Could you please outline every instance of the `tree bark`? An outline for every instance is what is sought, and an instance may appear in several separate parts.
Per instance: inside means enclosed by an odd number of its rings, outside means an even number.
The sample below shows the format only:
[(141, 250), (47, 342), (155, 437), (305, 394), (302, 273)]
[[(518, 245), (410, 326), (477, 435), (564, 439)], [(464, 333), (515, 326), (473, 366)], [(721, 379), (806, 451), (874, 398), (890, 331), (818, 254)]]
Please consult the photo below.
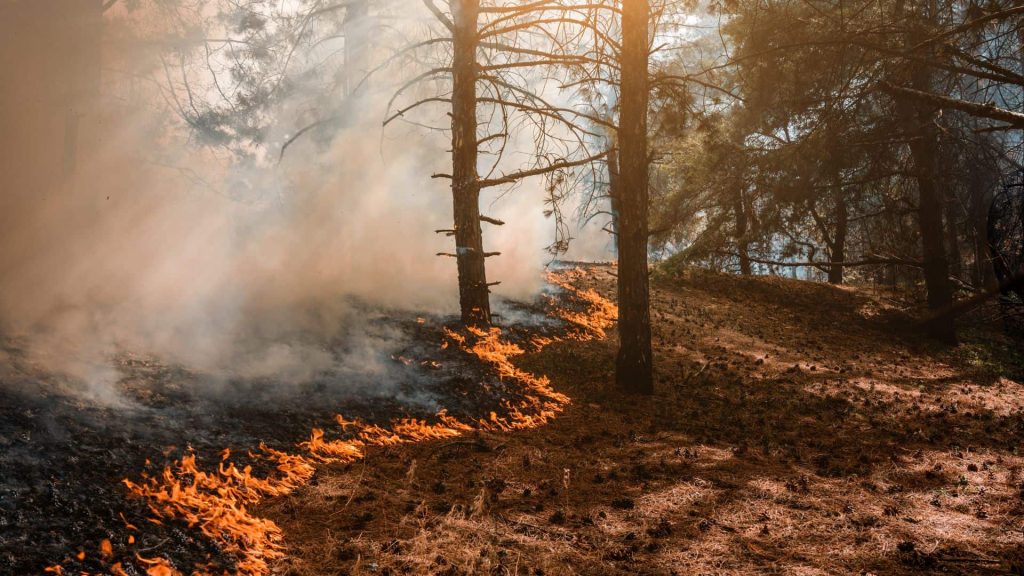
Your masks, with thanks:
[(981, 176), (981, 171), (975, 168), (970, 171), (973, 173), (970, 179), (971, 205), (972, 219), (974, 231), (974, 253), (975, 285), (990, 291), (998, 288), (999, 282), (995, 274), (992, 250), (988, 236), (989, 213), (992, 202), (992, 192), (988, 181)]
[(835, 216), (836, 226), (835, 232), (829, 247), (830, 251), (830, 262), (835, 263), (829, 267), (828, 276), (828, 283), (836, 285), (843, 285), (845, 268), (842, 263), (846, 261), (845, 245), (848, 233), (848, 207), (846, 193), (841, 187), (836, 193), (836, 212)]
[(619, 158), (617, 149), (613, 147), (608, 150), (606, 159), (609, 175), (609, 192), (611, 219), (611, 232), (613, 236), (615, 258), (619, 255), (619, 197), (621, 187), (619, 180)]
[[(914, 93), (930, 93), (933, 81), (930, 69), (919, 63), (911, 63), (909, 73), (909, 88), (899, 88), (894, 91), (898, 113), (911, 140), (909, 145), (919, 192), (918, 211), (918, 223), (922, 245), (923, 270), (927, 293), (928, 306), (933, 312), (950, 308), (953, 303), (953, 289), (950, 281), (944, 234), (943, 216), (945, 196), (940, 189), (940, 183), (936, 177), (938, 169), (938, 136), (935, 126), (935, 108), (928, 103), (915, 102)], [(954, 318), (948, 315), (939, 315), (926, 325), (930, 336), (945, 342), (953, 343), (957, 341)], [(921, 22), (910, 22), (906, 40), (907, 46), (916, 46), (924, 36)], [(904, 6), (900, 2), (897, 12), (902, 16)], [(935, 18), (935, 11), (931, 11), (924, 17)]]
[(963, 275), (962, 262), (957, 225), (958, 200), (954, 190), (949, 186), (943, 186), (944, 197), (944, 211), (946, 242), (948, 252), (949, 270), (950, 277), (961, 279)]
[[(919, 192), (918, 216), (922, 245), (923, 266), (929, 308), (934, 311), (949, 308), (953, 301), (953, 293), (949, 278), (949, 269), (943, 232), (943, 196), (934, 177), (935, 167), (934, 145), (936, 136), (931, 128), (931, 113), (920, 112), (911, 117), (919, 124), (920, 137), (911, 143)], [(937, 321), (928, 325), (930, 334), (938, 339), (952, 343), (957, 341), (953, 318), (939, 317)]]
[(452, 180), (453, 210), (461, 317), (466, 325), (488, 326), (491, 319), (479, 207), (480, 186), (477, 170), (477, 96), (476, 91), (479, 0), (452, 0), (453, 21), (452, 154), (453, 165)]
[(649, 96), (648, 73), (650, 8), (647, 0), (624, 0), (622, 4), (622, 29), (619, 137), (620, 156), (619, 171), (619, 271), (618, 281), (620, 345), (616, 362), (616, 381), (619, 389), (632, 394), (653, 394), (651, 333), (649, 304), (648, 243), (648, 178), (647, 119)]
[[(891, 93), (898, 98), (909, 98), (919, 101), (919, 105), (955, 109), (975, 117), (992, 119), (1004, 122), (1016, 128), (1024, 128), (1024, 113), (1007, 110), (990, 103), (982, 104), (939, 95), (931, 92), (927, 89), (908, 88), (889, 84), (882, 81), (878, 86), (883, 90)], [(910, 64), (911, 66), (922, 67), (921, 65)]]
[(735, 233), (735, 238), (737, 245), (741, 275), (748, 276), (752, 275), (751, 262), (749, 255), (749, 243), (747, 239), (748, 227), (748, 222), (747, 213), (744, 200), (743, 191), (739, 188), (734, 199)]

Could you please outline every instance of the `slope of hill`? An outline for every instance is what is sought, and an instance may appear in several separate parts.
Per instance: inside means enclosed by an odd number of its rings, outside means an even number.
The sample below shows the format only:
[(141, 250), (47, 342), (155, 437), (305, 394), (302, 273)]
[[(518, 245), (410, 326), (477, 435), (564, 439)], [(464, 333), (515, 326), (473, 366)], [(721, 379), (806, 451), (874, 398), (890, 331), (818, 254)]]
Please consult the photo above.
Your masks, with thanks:
[[(914, 337), (900, 311), (879, 293), (773, 278), (744, 279), (692, 271), (655, 281), (652, 306), (658, 394), (650, 399), (624, 399), (611, 389), (615, 339), (555, 343), (516, 362), (521, 368), (550, 376), (554, 387), (572, 397), (574, 403), (554, 422), (534, 430), (414, 444), (371, 452), (365, 461), (321, 469), (313, 484), (290, 497), (271, 501), (262, 511), (283, 527), (290, 555), (277, 573), (300, 575), (357, 574), (1019, 574), (1024, 564), (1024, 457), (1019, 453), (1024, 432), (1024, 352), (995, 334), (975, 334), (957, 349), (941, 349)], [(614, 294), (613, 269), (592, 267), (580, 282), (609, 297)]]

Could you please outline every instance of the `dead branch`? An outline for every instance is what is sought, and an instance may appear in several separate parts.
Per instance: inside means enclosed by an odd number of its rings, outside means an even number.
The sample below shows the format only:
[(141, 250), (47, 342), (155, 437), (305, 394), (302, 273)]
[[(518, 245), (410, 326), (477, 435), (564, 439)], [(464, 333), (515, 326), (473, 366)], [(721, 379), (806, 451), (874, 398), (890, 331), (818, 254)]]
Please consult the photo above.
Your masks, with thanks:
[(395, 102), (406, 90), (419, 83), (436, 76), (453, 73), (451, 67), (437, 67), (419, 74), (401, 85), (394, 93), (391, 97), (387, 105), (387, 109), (391, 110)]
[(994, 289), (985, 291), (955, 303), (943, 310), (938, 311), (920, 322), (923, 325), (938, 324), (950, 318), (958, 318), (972, 311), (987, 301), (1000, 295), (1011, 292), (1024, 290), (1024, 273), (1020, 273), (1001, 283), (999, 287)]
[(419, 100), (399, 110), (384, 120), (383, 125), (387, 126), (393, 121), (403, 116), (408, 112), (423, 105), (430, 103), (451, 103), (451, 98), (436, 97), (432, 97)]
[(482, 188), (512, 183), (527, 177), (545, 174), (559, 170), (588, 164), (606, 156), (607, 152), (601, 152), (601, 153), (582, 159), (574, 161), (562, 161), (556, 162), (548, 166), (527, 170), (520, 171), (505, 175), (499, 178), (479, 181)]
[(592, 122), (612, 130), (618, 129), (616, 125), (606, 120), (571, 109), (565, 108), (548, 108), (537, 106), (532, 106), (526, 103), (513, 101), (498, 98), (484, 97), (477, 100), (481, 103), (495, 104), (499, 106), (506, 106), (526, 112), (548, 117), (561, 122), (582, 132), (589, 135), (597, 136), (597, 134), (577, 127), (577, 125), (563, 116), (561, 114), (569, 114)]
[(893, 85), (887, 82), (881, 82), (880, 85), (883, 91), (896, 95), (911, 98), (931, 104), (941, 108), (950, 108), (962, 111), (974, 116), (987, 118), (1002, 121), (1019, 128), (1024, 128), (1024, 113), (1015, 112), (1001, 108), (991, 103), (981, 104), (938, 95), (931, 93)]
[(499, 133), (497, 134), (493, 134), (480, 139), (476, 142), (478, 146), (486, 143), (492, 140), (501, 139), (508, 139), (508, 133)]
[(436, 19), (442, 23), (449, 31), (454, 32), (454, 23), (434, 4), (433, 0), (423, 0), (424, 4), (430, 11), (434, 15)]
[(278, 160), (278, 164), (282, 161), (288, 147), (294, 143), (298, 139), (306, 133), (311, 130), (326, 123), (337, 119), (338, 115), (332, 115), (332, 116), (315, 121), (309, 124), (298, 131), (283, 144), (281, 148)]
[(986, 15), (967, 22), (928, 39), (912, 47), (911, 50), (918, 50), (944, 40), (950, 37), (983, 25), (991, 21), (1009, 17), (1020, 14), (1024, 14), (1024, 5), (1022, 5)]

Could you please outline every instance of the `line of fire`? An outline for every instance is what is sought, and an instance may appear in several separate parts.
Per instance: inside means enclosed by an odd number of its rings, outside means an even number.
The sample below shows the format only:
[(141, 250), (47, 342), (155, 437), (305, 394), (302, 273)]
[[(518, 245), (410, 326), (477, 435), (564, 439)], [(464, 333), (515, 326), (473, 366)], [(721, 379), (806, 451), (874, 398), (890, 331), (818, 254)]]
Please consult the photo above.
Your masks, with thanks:
[(1024, 8), (1016, 0), (0, 0), (0, 576), (560, 576), (1024, 574)]

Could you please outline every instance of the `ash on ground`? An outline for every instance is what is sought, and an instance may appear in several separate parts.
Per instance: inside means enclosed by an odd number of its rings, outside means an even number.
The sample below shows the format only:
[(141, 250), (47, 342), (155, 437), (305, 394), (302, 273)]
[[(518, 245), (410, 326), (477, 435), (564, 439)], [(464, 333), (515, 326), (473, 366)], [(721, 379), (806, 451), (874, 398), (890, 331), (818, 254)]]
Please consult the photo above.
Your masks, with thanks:
[[(269, 378), (252, 379), (215, 377), (126, 352), (111, 359), (121, 376), (116, 387), (122, 401), (102, 404), (69, 392), (74, 383), (34, 362), (24, 343), (5, 337), (0, 355), (0, 575), (38, 574), (48, 565), (63, 563), (66, 570), (102, 572), (106, 566), (97, 547), (105, 539), (124, 549), (131, 526), (143, 527), (137, 541), (128, 547), (142, 557), (167, 557), (180, 566), (206, 566), (217, 571), (232, 569), (232, 560), (185, 523), (154, 523), (143, 501), (126, 497), (123, 478), (137, 479), (141, 473), (155, 474), (187, 452), (194, 452), (199, 462), (214, 466), (225, 448), (231, 449), (235, 463), (246, 464), (244, 454), (262, 444), (281, 450), (308, 438), (311, 428), (329, 425), (335, 414), (381, 424), (398, 417), (430, 418), (442, 407), (455, 417), (471, 417), (502, 410), (502, 401), (516, 395), (462, 351), (441, 348), (444, 326), (455, 319), (376, 311), (373, 322), (396, 336), (390, 349), (380, 349), (363, 372), (358, 365), (327, 371), (303, 383), (282, 385)], [(543, 317), (543, 304), (499, 304), (509, 335), (557, 332), (560, 323)], [(346, 342), (323, 343), (326, 352), (344, 357)], [(130, 561), (123, 566), (130, 575), (144, 572)]]

